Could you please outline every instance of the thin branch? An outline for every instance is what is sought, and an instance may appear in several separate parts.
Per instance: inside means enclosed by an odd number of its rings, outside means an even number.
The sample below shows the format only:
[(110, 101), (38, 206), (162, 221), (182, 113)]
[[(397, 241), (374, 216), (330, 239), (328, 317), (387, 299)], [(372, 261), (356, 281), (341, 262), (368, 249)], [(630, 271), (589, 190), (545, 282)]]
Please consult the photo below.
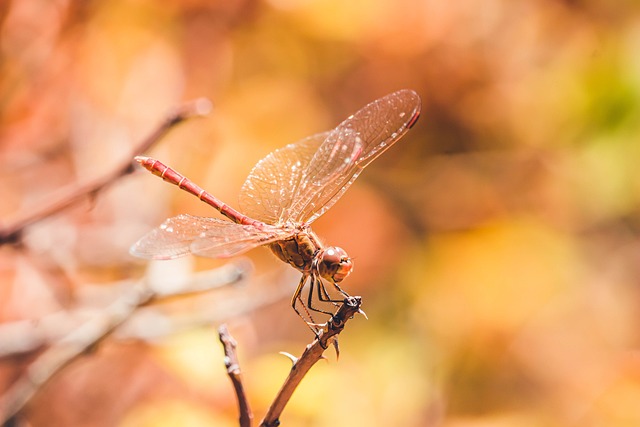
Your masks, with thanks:
[[(100, 312), (100, 314), (92, 317), (66, 334), (45, 351), (27, 368), (26, 373), (13, 384), (0, 398), (0, 425), (18, 412), (28, 403), (41, 387), (47, 383), (65, 367), (89, 350), (107, 338), (136, 312), (138, 308), (146, 304), (158, 296), (157, 292), (144, 281), (140, 281), (136, 285), (132, 286), (120, 297)], [(219, 278), (229, 284), (239, 281), (245, 276), (244, 272), (239, 273), (236, 265), (220, 267), (221, 274)], [(193, 292), (183, 287), (174, 293), (164, 292), (161, 296), (179, 295)], [(212, 287), (219, 287), (219, 283), (213, 283)], [(197, 281), (201, 287), (201, 281)]]
[(343, 329), (347, 321), (360, 311), (361, 297), (348, 297), (344, 302), (335, 315), (328, 321), (326, 330), (323, 330), (320, 334), (305, 350), (301, 357), (294, 363), (288, 376), (270, 407), (260, 425), (260, 427), (277, 427), (280, 423), (279, 418), (281, 414), (296, 388), (313, 365), (320, 360), (325, 349), (327, 349), (330, 343), (335, 343), (337, 336)]
[[(43, 202), (41, 206), (29, 210), (10, 223), (0, 227), (0, 244), (15, 243), (20, 241), (21, 235), (25, 228), (45, 218), (53, 215), (77, 202), (97, 193), (121, 177), (130, 173), (134, 170), (131, 162), (127, 161), (121, 164), (110, 173), (100, 178), (92, 180), (82, 184), (75, 184), (67, 190), (63, 190), (63, 194), (48, 202)], [(157, 142), (176, 125), (192, 117), (207, 115), (211, 109), (211, 102), (204, 97), (184, 104), (168, 115), (156, 130), (134, 147), (132, 157), (145, 151)]]
[(19, 411), (31, 400), (38, 390), (48, 382), (65, 367), (111, 333), (118, 326), (128, 318), (137, 306), (149, 300), (151, 295), (146, 286), (142, 285), (132, 288), (125, 298), (121, 298), (105, 309), (105, 315), (90, 319), (60, 339), (57, 343), (47, 350), (34, 362), (28, 367), (26, 373), (7, 390), (0, 400), (0, 423), (13, 416)]
[(225, 324), (223, 324), (218, 329), (220, 341), (223, 345), (225, 354), (225, 364), (229, 378), (230, 378), (234, 388), (238, 402), (239, 412), (239, 421), (240, 427), (250, 427), (253, 419), (253, 415), (249, 405), (242, 381), (241, 371), (236, 351), (237, 343), (230, 334)]
[(168, 314), (161, 311), (160, 306), (152, 306), (139, 311), (123, 325), (114, 332), (114, 339), (132, 339), (150, 341), (155, 341), (160, 338), (199, 327), (204, 327), (234, 318), (240, 317), (254, 312), (267, 306), (283, 300), (291, 293), (290, 289), (284, 287), (276, 291), (268, 289), (257, 290), (255, 286), (251, 286), (250, 294), (244, 292), (232, 295), (226, 295), (222, 298), (216, 298), (216, 301), (207, 300), (202, 302), (207, 306), (201, 308), (197, 306), (186, 315), (177, 315), (173, 313)]
[[(79, 326), (92, 319), (108, 317), (107, 306), (117, 300), (135, 297), (139, 309), (128, 318), (125, 324), (120, 325), (114, 333), (116, 339), (129, 339), (150, 340), (227, 319), (238, 313), (246, 313), (273, 302), (283, 296), (276, 292), (265, 293), (264, 297), (258, 296), (247, 301), (234, 301), (233, 307), (218, 307), (207, 301), (208, 309), (206, 313), (190, 312), (186, 319), (175, 319), (175, 314), (162, 314), (162, 304), (142, 308), (147, 303), (135, 293), (142, 286), (147, 286), (153, 292), (143, 296), (157, 302), (174, 297), (184, 297), (203, 294), (237, 283), (250, 275), (252, 271), (251, 263), (240, 258), (219, 268), (190, 274), (186, 280), (178, 282), (159, 283), (137, 280), (125, 280), (105, 285), (84, 285), (78, 294), (79, 302), (76, 309), (58, 311), (37, 319), (28, 319), (12, 322), (0, 323), (0, 358), (34, 351), (46, 346), (53, 346)], [(95, 300), (105, 301), (105, 305), (95, 306)], [(151, 322), (156, 327), (148, 327)]]

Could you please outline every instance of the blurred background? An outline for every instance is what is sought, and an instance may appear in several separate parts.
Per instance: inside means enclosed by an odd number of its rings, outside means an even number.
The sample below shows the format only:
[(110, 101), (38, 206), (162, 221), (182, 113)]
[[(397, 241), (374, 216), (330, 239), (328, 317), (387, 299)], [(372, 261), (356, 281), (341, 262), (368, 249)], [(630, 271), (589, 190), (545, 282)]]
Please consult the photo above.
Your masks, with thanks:
[[(422, 117), (402, 141), (369, 166), (341, 200), (313, 226), (326, 243), (343, 247), (355, 259), (355, 271), (343, 284), (352, 295), (362, 295), (369, 321), (357, 316), (340, 336), (341, 356), (316, 365), (295, 394), (280, 420), (290, 426), (640, 426), (640, 138), (640, 4), (631, 0), (448, 1), (228, 0), (150, 1), (15, 0), (0, 2), (0, 219), (7, 225), (72, 187), (106, 175), (129, 161), (137, 144), (182, 102), (204, 96), (215, 104), (211, 115), (183, 123), (146, 153), (169, 164), (233, 207), (250, 168), (270, 151), (336, 125), (370, 101), (401, 88), (412, 88), (422, 96)], [(312, 335), (289, 307), (289, 297), (300, 276), (262, 248), (248, 253), (254, 271), (239, 287), (168, 301), (162, 320), (181, 318), (181, 328), (168, 327), (152, 339), (124, 339), (113, 334), (62, 370), (31, 399), (12, 425), (53, 426), (237, 426), (236, 401), (225, 371), (215, 326), (224, 319), (238, 341), (245, 382), (257, 421), (261, 419), (291, 366), (280, 350), (299, 356)], [(217, 217), (210, 207), (145, 172), (135, 172), (68, 209), (27, 227), (18, 243), (0, 246), (0, 319), (2, 326), (39, 325), (55, 336), (59, 325), (50, 319), (86, 312), (127, 288), (122, 281), (150, 278), (182, 281), (230, 262), (195, 258), (149, 264), (128, 255), (128, 246), (167, 217), (183, 213)], [(0, 387), (7, 392), (53, 341), (29, 347), (30, 332), (9, 335), (0, 328)]]

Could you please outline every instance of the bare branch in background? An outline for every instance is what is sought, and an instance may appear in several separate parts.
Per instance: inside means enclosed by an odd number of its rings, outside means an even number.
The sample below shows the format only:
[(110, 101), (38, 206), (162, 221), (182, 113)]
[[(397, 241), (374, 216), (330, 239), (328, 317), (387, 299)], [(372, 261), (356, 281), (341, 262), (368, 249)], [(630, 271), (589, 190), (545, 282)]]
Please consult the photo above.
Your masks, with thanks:
[[(97, 193), (121, 177), (134, 171), (131, 162), (127, 161), (121, 164), (110, 173), (100, 178), (85, 183), (73, 185), (61, 195), (50, 201), (41, 203), (41, 207), (37, 207), (26, 212), (6, 225), (0, 225), (0, 245), (10, 243), (18, 243), (25, 228), (78, 202)], [(211, 109), (211, 102), (205, 98), (200, 98), (196, 100), (186, 103), (167, 116), (160, 126), (133, 149), (132, 157), (147, 150), (169, 132), (176, 125), (190, 118), (208, 114)]]
[[(135, 314), (139, 308), (155, 299), (190, 294), (207, 290), (201, 278), (197, 279), (170, 290), (157, 290), (149, 283), (142, 281), (128, 287), (119, 298), (87, 320), (69, 331), (58, 340), (28, 367), (25, 374), (12, 385), (0, 399), (0, 424), (13, 416), (25, 406), (42, 386), (48, 382), (65, 367), (96, 345), (108, 337)], [(229, 264), (210, 273), (209, 289), (214, 289), (237, 282), (246, 277), (247, 271), (237, 265)], [(235, 315), (241, 314), (236, 305)], [(252, 310), (256, 307), (252, 305), (248, 309)], [(196, 285), (193, 289), (188, 286)], [(32, 344), (38, 340), (31, 340)]]
[[(240, 282), (251, 274), (252, 267), (247, 260), (240, 259), (217, 269), (193, 273), (185, 280), (179, 283), (163, 284), (137, 280), (126, 280), (105, 286), (82, 286), (85, 293), (81, 293), (76, 309), (64, 310), (39, 318), (35, 321), (31, 319), (0, 324), (0, 358), (34, 351), (49, 345), (53, 345), (84, 323), (105, 315), (106, 308), (101, 301), (115, 301), (128, 298), (142, 285), (150, 289), (148, 297), (156, 301), (177, 296), (186, 296), (203, 293)], [(209, 303), (210, 309), (205, 313), (193, 312), (184, 318), (178, 318), (174, 315), (163, 314), (161, 306), (142, 306), (112, 333), (119, 339), (132, 339), (149, 340), (227, 319), (239, 312), (245, 313), (283, 298), (290, 290), (286, 290), (270, 292), (256, 298), (239, 297), (237, 302), (232, 295), (225, 299), (225, 304), (218, 307)], [(96, 306), (95, 300), (102, 304)]]

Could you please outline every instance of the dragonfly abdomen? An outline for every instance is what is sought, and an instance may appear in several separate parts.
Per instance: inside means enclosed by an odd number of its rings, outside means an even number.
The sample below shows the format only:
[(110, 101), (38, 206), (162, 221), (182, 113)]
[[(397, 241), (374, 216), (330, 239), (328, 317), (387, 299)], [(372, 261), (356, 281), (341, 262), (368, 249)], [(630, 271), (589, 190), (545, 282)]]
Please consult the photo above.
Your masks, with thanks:
[(226, 217), (232, 221), (239, 224), (252, 225), (260, 227), (262, 223), (256, 221), (237, 211), (209, 193), (181, 174), (157, 160), (143, 156), (136, 156), (135, 160), (155, 175), (160, 177), (165, 181), (175, 185), (193, 195), (213, 207)]

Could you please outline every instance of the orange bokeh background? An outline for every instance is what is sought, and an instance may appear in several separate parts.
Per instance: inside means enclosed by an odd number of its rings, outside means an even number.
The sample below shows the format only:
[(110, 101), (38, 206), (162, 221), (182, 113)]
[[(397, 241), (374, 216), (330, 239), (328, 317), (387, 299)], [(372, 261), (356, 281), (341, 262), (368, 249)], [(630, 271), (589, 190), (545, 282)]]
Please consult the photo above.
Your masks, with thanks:
[[(131, 158), (133, 148), (181, 102), (203, 96), (212, 100), (215, 110), (206, 118), (186, 121), (146, 153), (181, 171), (216, 196), (234, 206), (243, 181), (255, 163), (276, 148), (334, 126), (372, 100), (404, 87), (422, 95), (422, 118), (398, 144), (373, 163), (313, 229), (329, 244), (344, 247), (355, 260), (355, 271), (343, 284), (350, 293), (362, 296), (369, 321), (357, 316), (340, 337), (341, 355), (313, 368), (283, 414), (283, 425), (310, 426), (640, 426), (640, 167), (640, 5), (632, 1), (464, 1), (379, 0), (149, 1), (13, 0), (0, 4), (0, 217), (6, 225), (73, 185), (102, 176)], [(227, 261), (190, 258), (150, 265), (127, 254), (129, 246), (166, 217), (183, 213), (216, 217), (211, 208), (143, 171), (121, 178), (91, 198), (26, 229), (22, 245), (0, 247), (0, 321), (5, 325), (84, 306), (87, 288), (109, 289), (120, 280), (161, 275), (181, 277), (222, 265)], [(36, 395), (20, 416), (32, 426), (236, 426), (236, 402), (225, 372), (214, 326), (194, 323), (193, 328), (147, 341), (110, 338), (66, 368)], [(312, 336), (283, 298), (248, 311), (239, 297), (226, 320), (238, 342), (246, 384), (256, 417), (261, 418), (291, 366), (279, 350), (299, 355)], [(247, 254), (256, 267), (242, 290), (247, 299), (265, 289), (277, 294), (294, 288), (299, 277), (262, 248)], [(168, 313), (186, 318), (225, 306), (231, 291), (173, 301)], [(0, 358), (0, 386), (6, 391), (38, 352)]]

